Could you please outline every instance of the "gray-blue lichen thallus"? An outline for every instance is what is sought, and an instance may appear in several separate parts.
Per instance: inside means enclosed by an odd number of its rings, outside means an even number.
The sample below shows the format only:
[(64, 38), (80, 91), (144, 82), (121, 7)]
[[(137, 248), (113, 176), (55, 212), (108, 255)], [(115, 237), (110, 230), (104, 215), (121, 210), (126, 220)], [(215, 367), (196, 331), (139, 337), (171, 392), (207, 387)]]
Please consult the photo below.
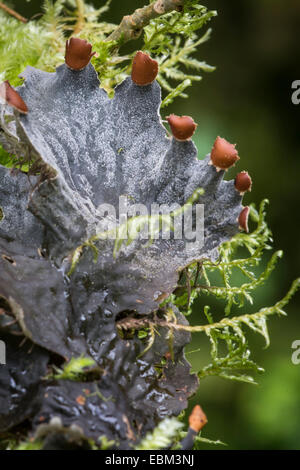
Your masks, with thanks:
[[(248, 209), (242, 207), (241, 181), (223, 181), (224, 172), (239, 160), (235, 147), (221, 138), (217, 139), (210, 155), (200, 161), (191, 138), (196, 126), (190, 117), (169, 116), (173, 137), (168, 137), (160, 116), (161, 90), (155, 79), (158, 69), (156, 62), (140, 51), (134, 60), (132, 75), (117, 87), (113, 100), (100, 88), (97, 74), (89, 61), (93, 54), (91, 45), (76, 37), (67, 42), (66, 61), (53, 74), (28, 67), (23, 74), (24, 84), (15, 91), (7, 82), (0, 86), (1, 112), (0, 142), (10, 152), (15, 154), (18, 162), (30, 166), (27, 174), (0, 167), (0, 204), (5, 216), (0, 223), (0, 295), (6, 307), (6, 313), (16, 318), (17, 326), (5, 328), (5, 341), (8, 346), (7, 367), (0, 370), (0, 378), (5, 396), (0, 407), (0, 432), (29, 419), (35, 428), (57, 416), (62, 424), (54, 432), (62, 434), (73, 425), (80, 426), (84, 437), (96, 439), (102, 435), (115, 441), (115, 447), (129, 448), (166, 416), (179, 414), (187, 405), (187, 399), (197, 390), (198, 382), (184, 356), (184, 347), (190, 340), (190, 333), (176, 330), (173, 335), (173, 351), (171, 356), (167, 329), (158, 325), (153, 345), (145, 351), (145, 343), (135, 334), (131, 339), (121, 338), (117, 333), (116, 320), (129, 316), (136, 319), (142, 315), (164, 317), (168, 312), (158, 304), (176, 288), (180, 271), (194, 261), (206, 258), (217, 261), (219, 245), (247, 226)], [(185, 204), (199, 187), (205, 190), (198, 202), (205, 205), (205, 246), (185, 243), (184, 239), (158, 239), (145, 247), (140, 239), (123, 245), (117, 257), (113, 256), (113, 240), (99, 240), (91, 247), (88, 242), (97, 232), (99, 217), (97, 210), (100, 204), (108, 203), (116, 207), (120, 196), (127, 196), (129, 204)], [(57, 381), (43, 380), (49, 359), (54, 354), (62, 360), (81, 355), (91, 356), (97, 364), (96, 378), (87, 382)], [(35, 365), (28, 376), (23, 373), (27, 363), (23, 357), (24, 351), (16, 347), (15, 333), (24, 335), (33, 349)], [(78, 245), (83, 247), (73, 274), (68, 276), (72, 256)], [(169, 305), (175, 322), (188, 323), (175, 307)], [(16, 389), (12, 396), (9, 386), (13, 377)], [(0, 331), (4, 329), (0, 314)], [(99, 256), (94, 260), (94, 250)]]

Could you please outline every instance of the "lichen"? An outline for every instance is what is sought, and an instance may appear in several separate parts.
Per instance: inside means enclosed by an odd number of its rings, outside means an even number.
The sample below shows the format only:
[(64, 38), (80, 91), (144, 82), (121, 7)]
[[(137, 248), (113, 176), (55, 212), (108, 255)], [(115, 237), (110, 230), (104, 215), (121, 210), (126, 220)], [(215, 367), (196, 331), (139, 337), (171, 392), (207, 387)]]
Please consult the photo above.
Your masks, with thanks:
[[(1, 105), (2, 126), (1, 142), (29, 166), (27, 175), (1, 167), (0, 202), (6, 217), (0, 224), (0, 294), (6, 305), (6, 315), (14, 317), (22, 333), (30, 343), (39, 346), (34, 351), (44, 357), (54, 352), (61, 361), (82, 355), (93, 359), (98, 367), (98, 376), (81, 381), (43, 379), (40, 369), (33, 371), (36, 387), (28, 399), (37, 405), (23, 412), (24, 405), (19, 395), (13, 413), (7, 413), (7, 406), (0, 407), (0, 422), (4, 412), (7, 418), (1, 429), (8, 429), (32, 415), (34, 428), (56, 416), (60, 418), (63, 426), (79, 425), (87, 439), (96, 439), (103, 435), (116, 442), (115, 447), (128, 448), (135, 444), (164, 417), (178, 415), (187, 405), (187, 400), (197, 389), (198, 381), (184, 355), (184, 346), (190, 342), (190, 331), (174, 330), (171, 336), (168, 328), (158, 323), (150, 347), (135, 331), (131, 337), (120, 337), (116, 323), (128, 314), (164, 319), (168, 309), (172, 311), (172, 321), (188, 327), (188, 321), (173, 304), (160, 307), (162, 299), (169, 297), (177, 286), (180, 272), (193, 262), (208, 259), (214, 262), (219, 257), (218, 247), (239, 232), (238, 217), (242, 210), (242, 197), (232, 181), (223, 181), (224, 171), (217, 171), (209, 155), (203, 160), (199, 160), (192, 140), (180, 141), (168, 136), (159, 114), (161, 91), (157, 81), (145, 86), (138, 86), (129, 76), (118, 86), (111, 100), (100, 86), (97, 75), (91, 63), (81, 70), (73, 70), (64, 63), (53, 74), (28, 67), (22, 75), (25, 81), (17, 90), (28, 107), (28, 114), (21, 114), (5, 104)], [(138, 238), (120, 245), (115, 257), (114, 240), (97, 237), (99, 225), (106, 218), (99, 214), (99, 204), (109, 204), (116, 207), (124, 195), (129, 212), (134, 204), (143, 204), (149, 209), (153, 203), (175, 206), (203, 204), (205, 209), (204, 244), (174, 237), (153, 239), (151, 245)], [(9, 374), (2, 379), (7, 394), (12, 371), (9, 367)], [(8, 328), (8, 342), (13, 348), (15, 330)], [(76, 265), (70, 274), (73, 256), (78, 247)], [(19, 370), (14, 380), (21, 380)]]

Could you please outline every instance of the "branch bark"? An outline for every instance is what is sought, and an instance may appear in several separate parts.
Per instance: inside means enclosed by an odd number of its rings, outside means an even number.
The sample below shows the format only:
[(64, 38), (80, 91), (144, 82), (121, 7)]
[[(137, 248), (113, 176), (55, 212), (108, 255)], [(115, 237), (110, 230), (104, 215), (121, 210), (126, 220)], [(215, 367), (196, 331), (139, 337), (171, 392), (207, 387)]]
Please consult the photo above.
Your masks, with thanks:
[(10, 15), (14, 17), (20, 21), (24, 23), (27, 23), (28, 20), (18, 13), (1, 2), (0, 3), (0, 8)]
[(119, 26), (108, 36), (107, 40), (113, 40), (117, 41), (122, 38), (124, 43), (138, 38), (141, 34), (144, 27), (148, 25), (151, 20), (165, 14), (175, 10), (177, 11), (181, 11), (184, 4), (184, 0), (156, 0), (155, 2), (145, 6), (136, 10), (130, 15), (124, 16)]

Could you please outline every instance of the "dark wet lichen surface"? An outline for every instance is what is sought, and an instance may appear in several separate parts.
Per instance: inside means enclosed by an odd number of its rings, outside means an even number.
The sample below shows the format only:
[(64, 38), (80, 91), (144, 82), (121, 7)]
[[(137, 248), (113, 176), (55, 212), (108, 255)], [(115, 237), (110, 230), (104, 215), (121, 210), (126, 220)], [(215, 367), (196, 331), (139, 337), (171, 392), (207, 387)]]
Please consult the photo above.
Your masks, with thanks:
[[(191, 340), (188, 332), (174, 332), (174, 357), (169, 357), (168, 329), (159, 326), (152, 348), (143, 354), (146, 344), (136, 334), (128, 340), (119, 336), (115, 321), (124, 312), (151, 316), (159, 307), (160, 299), (172, 293), (177, 284), (179, 271), (193, 261), (203, 258), (217, 259), (217, 247), (238, 232), (237, 218), (241, 210), (241, 198), (232, 181), (223, 181), (223, 174), (208, 164), (209, 158), (199, 161), (193, 141), (181, 142), (168, 138), (158, 113), (160, 102), (160, 87), (156, 82), (144, 87), (136, 86), (129, 77), (117, 87), (114, 98), (110, 100), (99, 86), (98, 78), (91, 64), (81, 71), (72, 71), (64, 64), (54, 73), (47, 73), (28, 67), (24, 73), (25, 83), (18, 90), (30, 110), (26, 116), (15, 113), (5, 129), (0, 129), (1, 142), (8, 149), (18, 151), (32, 163), (30, 175), (0, 167), (0, 205), (4, 215), (0, 223), (0, 334), (7, 344), (7, 366), (0, 366), (0, 431), (6, 431), (29, 419), (32, 425), (32, 433), (55, 417), (60, 418), (63, 431), (49, 426), (48, 435), (63, 435), (73, 424), (80, 427), (84, 438), (91, 438), (98, 442), (100, 435), (114, 440), (116, 447), (128, 449), (165, 416), (178, 415), (187, 405), (187, 399), (197, 390), (198, 382), (184, 356), (184, 348)], [(120, 196), (127, 197), (128, 204), (184, 204), (199, 186), (206, 190), (198, 202), (205, 205), (205, 245), (189, 244), (184, 240), (156, 240), (149, 247), (138, 240), (122, 246), (117, 256), (113, 256), (114, 240), (101, 240), (95, 243), (99, 256), (95, 262), (93, 250), (84, 247), (73, 274), (68, 276), (73, 251), (97, 232), (101, 216), (97, 208), (104, 203), (118, 207)], [(93, 357), (99, 369), (99, 377), (81, 382), (45, 379), (52, 354), (64, 361), (81, 355)], [(174, 307), (176, 320), (181, 323), (188, 322)], [(28, 340), (20, 347), (20, 343), (25, 336)], [(4, 105), (0, 105), (5, 112), (11, 113)]]

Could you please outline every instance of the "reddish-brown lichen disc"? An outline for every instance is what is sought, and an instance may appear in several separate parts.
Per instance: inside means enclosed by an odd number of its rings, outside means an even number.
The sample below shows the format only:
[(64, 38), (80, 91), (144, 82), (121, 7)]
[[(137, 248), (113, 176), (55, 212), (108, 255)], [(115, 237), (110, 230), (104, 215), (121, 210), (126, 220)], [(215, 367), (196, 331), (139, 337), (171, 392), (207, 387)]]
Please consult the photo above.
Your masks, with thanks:
[(185, 141), (190, 139), (194, 133), (196, 129), (197, 125), (191, 117), (187, 116), (177, 116), (172, 114), (166, 118), (171, 128), (172, 133), (176, 140)]
[(238, 173), (235, 179), (235, 188), (239, 191), (241, 195), (248, 191), (251, 191), (252, 183), (252, 181), (250, 176), (247, 171), (243, 171), (239, 173)]
[(240, 229), (245, 231), (247, 234), (249, 231), (248, 224), (248, 220), (250, 209), (249, 207), (245, 207), (241, 212), (238, 219), (239, 227)]
[(202, 409), (199, 405), (197, 405), (193, 408), (192, 412), (189, 417), (189, 427), (198, 433), (207, 423), (208, 421), (206, 416)]
[(228, 141), (221, 137), (217, 137), (211, 152), (211, 164), (214, 165), (217, 170), (218, 171), (222, 170), (226, 170), (233, 166), (240, 159), (237, 151), (234, 144), (229, 143)]
[(92, 53), (92, 45), (85, 40), (78, 38), (70, 38), (66, 43), (65, 61), (68, 67), (74, 70), (79, 71), (83, 69), (87, 66), (95, 52)]
[(12, 88), (8, 81), (6, 81), (0, 84), (0, 99), (1, 99), (7, 104), (13, 107), (19, 111), (19, 112), (27, 114), (26, 113), (28, 112), (28, 108), (26, 104), (17, 91)]
[(158, 65), (157, 61), (153, 60), (148, 54), (141, 52), (143, 51), (138, 51), (133, 59), (131, 77), (134, 82), (135, 83), (140, 86), (145, 86), (150, 84), (156, 79), (158, 72)]

